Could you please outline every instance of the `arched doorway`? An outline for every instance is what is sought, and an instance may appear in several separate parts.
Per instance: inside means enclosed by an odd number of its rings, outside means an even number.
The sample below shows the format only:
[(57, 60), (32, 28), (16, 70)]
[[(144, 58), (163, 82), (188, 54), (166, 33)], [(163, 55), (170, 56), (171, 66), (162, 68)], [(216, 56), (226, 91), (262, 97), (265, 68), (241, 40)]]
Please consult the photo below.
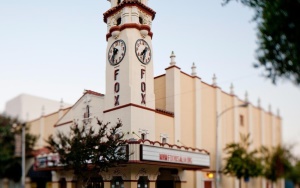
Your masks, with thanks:
[(176, 187), (175, 183), (180, 180), (178, 174), (178, 170), (176, 169), (171, 169), (161, 168), (159, 169), (160, 175), (158, 175), (156, 183), (156, 188), (174, 188)]
[(149, 188), (149, 180), (147, 176), (140, 176), (138, 180), (137, 187), (138, 188)]
[(32, 187), (41, 188), (46, 188), (46, 186), (47, 182), (51, 182), (52, 180), (52, 176), (51, 171), (35, 171), (33, 166), (32, 165), (27, 174), (27, 175), (31, 180)]
[(88, 181), (87, 188), (104, 188), (104, 184), (102, 176), (94, 176), (96, 177), (91, 177)]
[(114, 176), (111, 181), (111, 188), (124, 188), (124, 182), (121, 176)]
[(67, 188), (67, 183), (65, 178), (61, 178), (59, 181), (59, 188)]

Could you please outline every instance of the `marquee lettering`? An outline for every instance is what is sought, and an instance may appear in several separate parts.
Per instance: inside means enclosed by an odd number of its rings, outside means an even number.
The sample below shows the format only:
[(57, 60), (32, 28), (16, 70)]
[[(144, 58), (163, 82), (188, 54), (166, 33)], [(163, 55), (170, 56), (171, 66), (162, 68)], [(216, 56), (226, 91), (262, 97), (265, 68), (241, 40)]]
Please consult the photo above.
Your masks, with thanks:
[(172, 162), (183, 163), (192, 163), (192, 158), (190, 157), (184, 156), (180, 156), (165, 154), (160, 154), (159, 156), (159, 160), (164, 161)]

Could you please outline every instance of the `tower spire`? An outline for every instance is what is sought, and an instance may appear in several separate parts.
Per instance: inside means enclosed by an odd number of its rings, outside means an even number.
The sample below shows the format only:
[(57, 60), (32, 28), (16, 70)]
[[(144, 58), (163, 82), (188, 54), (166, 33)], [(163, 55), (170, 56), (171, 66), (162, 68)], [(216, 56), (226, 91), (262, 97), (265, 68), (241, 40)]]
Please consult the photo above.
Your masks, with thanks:
[(212, 84), (215, 88), (217, 85), (217, 78), (215, 74), (213, 74), (213, 76), (212, 80), (213, 82)]
[(170, 61), (170, 66), (176, 65), (176, 60), (175, 62), (176, 54), (175, 56), (174, 51), (172, 51), (170, 56), (171, 62)]
[(196, 68), (197, 68), (195, 65), (194, 61), (191, 68), (192, 70), (191, 76), (192, 75), (193, 76), (197, 76)]
[(233, 95), (234, 95), (234, 88), (233, 83), (231, 83), (230, 88), (230, 94)]

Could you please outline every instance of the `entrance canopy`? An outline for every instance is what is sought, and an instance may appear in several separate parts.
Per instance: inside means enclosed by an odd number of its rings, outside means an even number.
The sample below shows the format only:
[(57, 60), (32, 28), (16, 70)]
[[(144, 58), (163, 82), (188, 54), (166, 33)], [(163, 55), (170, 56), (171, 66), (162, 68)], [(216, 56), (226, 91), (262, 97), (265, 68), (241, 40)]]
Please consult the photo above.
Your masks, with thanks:
[(205, 169), (210, 167), (210, 156), (207, 151), (195, 148), (166, 144), (168, 143), (153, 142), (149, 140), (140, 140), (138, 141), (129, 141), (128, 143), (129, 151), (133, 151), (133, 154), (129, 156), (129, 163), (138, 163), (151, 164), (163, 166), (174, 167), (180, 167), (186, 169), (192, 169), (196, 170)]
[[(144, 140), (128, 140), (124, 146), (122, 146), (122, 150), (127, 153), (129, 157), (127, 163), (132, 164), (146, 164), (157, 165), (161, 167), (165, 166), (165, 167), (189, 169), (190, 170), (197, 170), (208, 169), (210, 166), (210, 155), (206, 150), (188, 147), (168, 144), (166, 143), (161, 143), (157, 141)], [(37, 169), (42, 170), (48, 170), (58, 168), (60, 168), (64, 165), (59, 162), (59, 158), (58, 154), (44, 154), (46, 155), (37, 156), (36, 160), (36, 164)]]

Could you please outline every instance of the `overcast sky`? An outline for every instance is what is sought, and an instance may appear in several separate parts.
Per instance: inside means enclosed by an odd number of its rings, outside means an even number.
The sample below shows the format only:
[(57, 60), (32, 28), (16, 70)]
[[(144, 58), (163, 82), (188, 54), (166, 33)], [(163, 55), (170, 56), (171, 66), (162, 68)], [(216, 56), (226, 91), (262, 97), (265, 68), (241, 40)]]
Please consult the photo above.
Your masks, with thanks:
[[(81, 95), (84, 89), (89, 89), (105, 94), (106, 25), (103, 21), (103, 13), (110, 8), (110, 3), (104, 0), (0, 0), (0, 92), (0, 112), (4, 110), (5, 102), (22, 93), (30, 94), (56, 100), (63, 98), (65, 102), (73, 104)], [(283, 119), (283, 130), (284, 142), (295, 143), (300, 141), (299, 109), (300, 105), (300, 89), (287, 82), (280, 82), (275, 86), (261, 76), (262, 70), (254, 69), (252, 65), (255, 61), (255, 50), (257, 49), (256, 24), (251, 21), (253, 12), (234, 1), (225, 7), (221, 6), (221, 0), (149, 0), (149, 6), (157, 12), (152, 28), (153, 34), (153, 47), (155, 76), (163, 74), (170, 61), (169, 57), (173, 49), (175, 53), (177, 65), (186, 73), (191, 73), (191, 66), (194, 61), (196, 63), (198, 76), (205, 82), (212, 83), (212, 75), (216, 73), (218, 85), (225, 91), (229, 92), (230, 83), (234, 83), (235, 91), (239, 98), (244, 99), (244, 93), (248, 91), (250, 101), (256, 105), (260, 97), (263, 108), (267, 110), (270, 103), (274, 114), (278, 108)]]

